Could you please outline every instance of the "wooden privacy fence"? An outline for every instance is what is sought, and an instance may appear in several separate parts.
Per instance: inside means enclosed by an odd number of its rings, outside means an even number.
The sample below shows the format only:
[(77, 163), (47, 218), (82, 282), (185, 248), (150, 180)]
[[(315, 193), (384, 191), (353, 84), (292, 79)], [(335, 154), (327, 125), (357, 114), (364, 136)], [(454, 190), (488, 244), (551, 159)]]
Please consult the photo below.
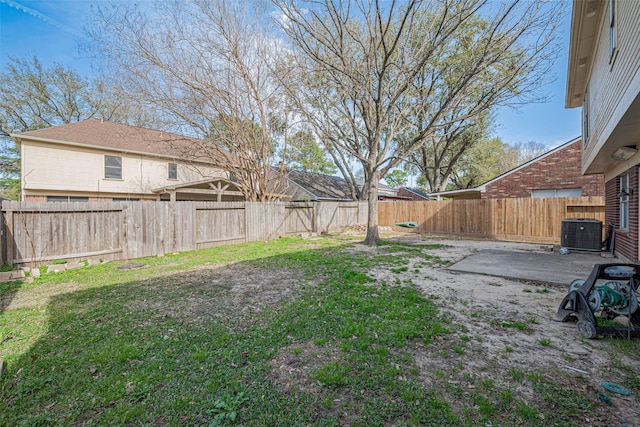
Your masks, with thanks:
[(265, 240), (292, 233), (315, 233), (326, 229), (335, 231), (340, 228), (366, 222), (367, 205), (361, 202), (258, 203), (244, 202), (179, 202), (45, 203), (4, 201), (2, 205), (3, 220), (2, 241), (2, 263), (40, 264), (58, 259), (70, 260), (97, 257), (110, 260), (135, 258), (203, 248), (215, 245)]
[[(203, 248), (215, 245), (267, 240), (294, 233), (316, 233), (326, 229), (331, 231), (367, 222), (367, 202), (292, 202), (288, 203), (208, 202), (36, 203), (4, 201), (2, 205), (2, 263), (40, 264), (59, 259), (101, 258), (110, 260), (128, 259)], [(415, 231), (430, 234), (449, 234), (468, 237), (548, 243), (560, 243), (562, 218), (592, 218), (604, 221), (604, 197), (582, 197), (578, 198), (526, 199), (500, 199), (414, 202), (392, 201), (379, 203), (379, 225), (392, 226), (398, 222), (415, 221), (420, 225)]]
[(562, 220), (566, 218), (588, 218), (600, 220), (604, 223), (604, 197), (579, 197), (575, 198), (528, 198), (488, 199), (412, 202), (381, 202), (379, 206), (379, 225), (384, 226), (392, 226), (396, 223), (410, 221), (418, 222), (417, 232), (433, 234), (449, 234), (470, 237), (558, 244), (560, 241)]

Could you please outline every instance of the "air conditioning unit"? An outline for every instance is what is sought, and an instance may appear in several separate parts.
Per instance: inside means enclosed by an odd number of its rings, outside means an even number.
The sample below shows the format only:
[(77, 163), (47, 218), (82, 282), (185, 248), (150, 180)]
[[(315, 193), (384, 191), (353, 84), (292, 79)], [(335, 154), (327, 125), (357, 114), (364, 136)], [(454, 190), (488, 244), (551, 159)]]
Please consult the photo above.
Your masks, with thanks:
[(602, 221), (591, 219), (580, 219), (566, 219), (562, 220), (562, 225), (561, 246), (572, 249), (596, 251), (600, 251), (602, 247)]

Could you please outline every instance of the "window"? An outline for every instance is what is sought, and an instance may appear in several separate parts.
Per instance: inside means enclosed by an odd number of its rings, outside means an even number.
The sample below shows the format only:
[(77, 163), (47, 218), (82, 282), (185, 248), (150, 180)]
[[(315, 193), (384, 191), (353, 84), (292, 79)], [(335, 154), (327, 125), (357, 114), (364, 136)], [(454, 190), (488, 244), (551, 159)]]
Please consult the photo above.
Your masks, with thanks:
[(105, 173), (104, 175), (105, 179), (122, 179), (122, 157), (118, 156), (105, 155), (104, 162), (105, 160)]
[(620, 176), (619, 189), (619, 194), (618, 194), (620, 203), (619, 204), (620, 208), (619, 219), (619, 229), (626, 230), (629, 228), (629, 193), (630, 195), (629, 187), (629, 178), (628, 173), (624, 175)]
[(532, 190), (531, 198), (547, 198), (570, 197), (582, 197), (582, 191), (580, 187), (575, 189), (560, 189), (538, 190)]
[(177, 164), (175, 163), (168, 163), (168, 179), (172, 179), (173, 180), (177, 179)]
[(615, 25), (616, 11), (616, 4), (615, 0), (609, 0), (609, 18), (610, 46), (609, 59), (609, 63), (612, 64), (616, 50), (616, 29)]
[(89, 198), (88, 197), (68, 196), (47, 196), (47, 202), (88, 202)]
[(117, 198), (115, 197), (111, 200), (114, 202), (119, 202), (134, 201), (138, 201), (141, 199), (137, 198), (126, 198), (128, 197), (122, 198)]

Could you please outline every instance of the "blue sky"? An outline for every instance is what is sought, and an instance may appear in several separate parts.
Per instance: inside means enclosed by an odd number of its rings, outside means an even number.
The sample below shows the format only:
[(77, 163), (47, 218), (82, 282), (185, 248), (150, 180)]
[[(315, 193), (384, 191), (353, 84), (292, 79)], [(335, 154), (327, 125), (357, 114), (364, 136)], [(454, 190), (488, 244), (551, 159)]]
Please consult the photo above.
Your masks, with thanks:
[[(93, 0), (0, 0), (0, 67), (4, 68), (9, 56), (30, 57), (35, 54), (46, 66), (56, 62), (75, 69), (82, 74), (90, 76), (91, 70), (88, 59), (81, 57), (78, 51), (78, 42), (82, 40), (82, 29), (93, 8), (101, 5), (106, 6), (107, 1)], [(565, 49), (555, 66), (556, 80), (545, 88), (551, 95), (549, 102), (544, 104), (532, 104), (521, 108), (519, 112), (503, 109), (499, 110), (495, 134), (504, 141), (511, 144), (521, 142), (535, 141), (552, 147), (568, 141), (580, 135), (580, 109), (568, 110), (564, 108), (564, 99), (568, 54), (570, 17), (568, 13), (564, 18), (560, 33)]]

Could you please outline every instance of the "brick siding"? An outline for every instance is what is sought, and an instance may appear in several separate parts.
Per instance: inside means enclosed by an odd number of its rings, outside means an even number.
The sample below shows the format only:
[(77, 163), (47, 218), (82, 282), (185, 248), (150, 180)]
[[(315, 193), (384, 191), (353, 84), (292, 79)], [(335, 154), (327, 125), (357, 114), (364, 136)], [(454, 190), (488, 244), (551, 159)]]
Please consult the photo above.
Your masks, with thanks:
[(24, 199), (24, 201), (29, 202), (46, 202), (46, 196), (40, 195), (26, 195)]
[(481, 198), (524, 198), (531, 197), (533, 190), (570, 189), (582, 188), (582, 196), (603, 196), (605, 191), (603, 175), (581, 175), (582, 140), (577, 141), (560, 150), (505, 176), (486, 186), (486, 189)]
[(404, 188), (402, 188), (398, 189), (397, 194), (398, 196), (404, 198), (408, 198), (413, 201), (423, 201), (428, 200), (412, 192), (407, 190)]
[(614, 249), (616, 254), (621, 256), (633, 262), (637, 262), (639, 258), (638, 253), (638, 241), (639, 237), (638, 233), (639, 219), (638, 211), (639, 189), (639, 183), (638, 168), (634, 167), (625, 172), (629, 174), (629, 187), (633, 190), (633, 194), (629, 196), (629, 230), (619, 230), (619, 199), (617, 196), (619, 192), (619, 179), (620, 175), (606, 183), (605, 208), (605, 223), (614, 225), (615, 231)]

